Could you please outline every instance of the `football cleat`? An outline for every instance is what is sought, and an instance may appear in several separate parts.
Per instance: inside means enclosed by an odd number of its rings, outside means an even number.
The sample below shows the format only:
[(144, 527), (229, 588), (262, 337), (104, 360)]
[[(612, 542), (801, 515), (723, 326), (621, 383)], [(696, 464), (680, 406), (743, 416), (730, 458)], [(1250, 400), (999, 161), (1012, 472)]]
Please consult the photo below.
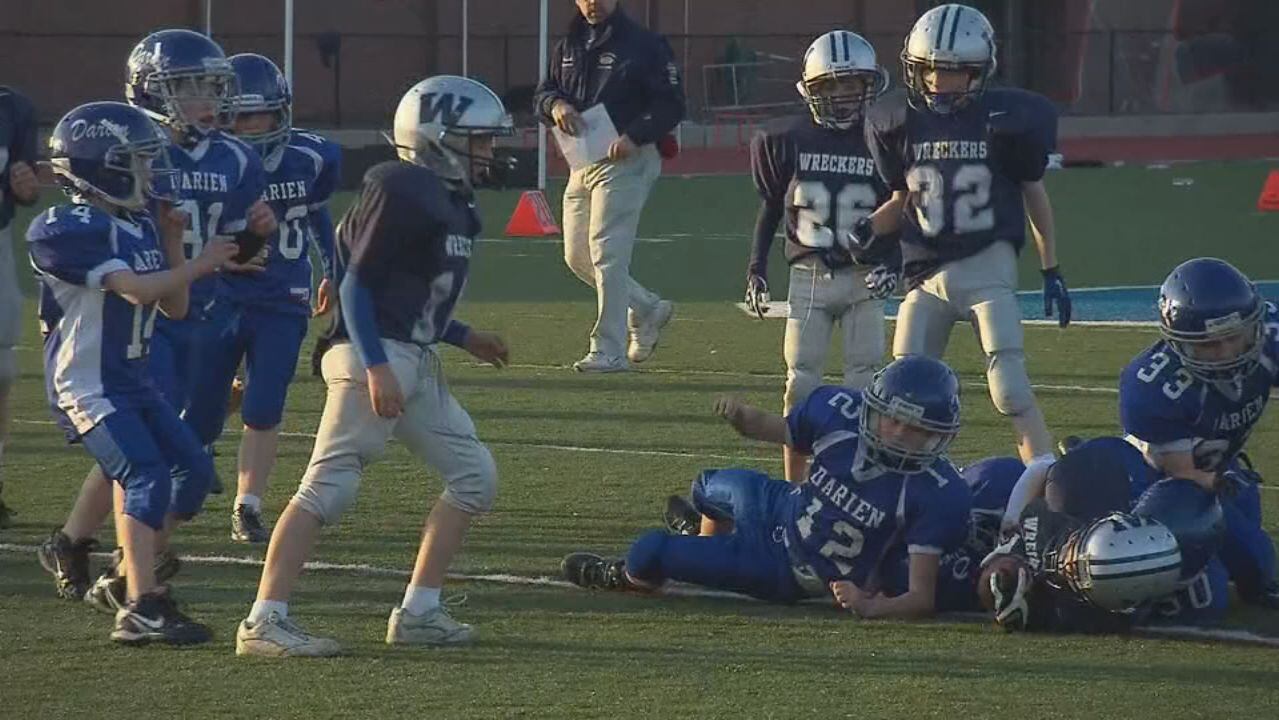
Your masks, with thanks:
[(603, 373), (624, 372), (629, 370), (629, 366), (626, 360), (621, 358), (611, 358), (593, 350), (573, 365), (574, 370), (584, 373)]
[(609, 590), (623, 590), (638, 589), (628, 578), (625, 571), (625, 561), (621, 559), (608, 560), (596, 554), (585, 552), (578, 552), (567, 555), (562, 561), (561, 569), (564, 579), (583, 588)]
[(115, 625), (110, 638), (116, 642), (128, 645), (141, 645), (157, 642), (172, 645), (187, 645), (207, 642), (212, 638), (208, 627), (189, 618), (178, 609), (176, 603), (165, 588), (161, 588), (118, 610), (115, 617)]
[(641, 363), (651, 358), (657, 347), (662, 329), (669, 323), (674, 311), (674, 305), (670, 301), (660, 300), (651, 314), (643, 318), (637, 318), (633, 324), (631, 330), (627, 356), (630, 362)]
[(663, 516), (665, 526), (672, 534), (697, 536), (700, 532), (702, 516), (689, 501), (678, 495), (670, 495), (667, 499), (666, 506)]
[(97, 579), (84, 595), (84, 601), (98, 610), (106, 613), (115, 614), (127, 605), (127, 582), (125, 577), (115, 575), (113, 571), (108, 571)]
[(402, 607), (398, 607), (393, 610), (388, 620), (386, 643), (392, 645), (421, 645), (436, 646), (468, 644), (474, 640), (475, 632), (471, 625), (459, 622), (453, 619), (441, 605), (421, 615), (414, 615)]
[(54, 529), (47, 540), (42, 543), (37, 550), (37, 556), (40, 563), (54, 577), (56, 590), (59, 597), (70, 600), (81, 600), (90, 586), (89, 561), (90, 553), (97, 547), (97, 541), (92, 539), (73, 541), (58, 529)]
[(246, 505), (241, 504), (236, 506), (232, 516), (232, 524), (231, 537), (234, 541), (253, 543), (265, 543), (269, 541), (271, 535), (270, 531), (263, 523), (260, 512)]
[(236, 656), (291, 657), (326, 657), (338, 655), (341, 651), (340, 645), (334, 640), (312, 635), (288, 618), (272, 612), (266, 620), (253, 624), (246, 619), (239, 624), (236, 637)]

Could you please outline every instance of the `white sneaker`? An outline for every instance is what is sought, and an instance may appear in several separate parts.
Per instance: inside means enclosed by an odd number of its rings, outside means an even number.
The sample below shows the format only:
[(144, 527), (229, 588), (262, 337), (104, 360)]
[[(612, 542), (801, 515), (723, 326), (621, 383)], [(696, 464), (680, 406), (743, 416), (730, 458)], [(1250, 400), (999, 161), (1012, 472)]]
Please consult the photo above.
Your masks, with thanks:
[(441, 605), (422, 615), (415, 615), (400, 607), (395, 608), (389, 616), (386, 643), (393, 645), (457, 645), (470, 643), (474, 637), (474, 630), (471, 625), (458, 622), (449, 616)]
[(628, 351), (628, 357), (631, 362), (642, 363), (651, 357), (655, 351), (659, 341), (661, 331), (673, 316), (674, 306), (671, 301), (661, 300), (656, 306), (653, 311), (648, 317), (638, 320), (631, 330)]
[(342, 648), (335, 640), (311, 635), (287, 617), (272, 612), (267, 619), (256, 624), (250, 624), (247, 619), (240, 623), (236, 636), (236, 656), (298, 657), (327, 657), (339, 654)]
[(601, 373), (624, 372), (629, 370), (629, 366), (626, 360), (621, 358), (610, 358), (597, 351), (591, 351), (583, 358), (572, 365), (577, 372), (590, 373)]

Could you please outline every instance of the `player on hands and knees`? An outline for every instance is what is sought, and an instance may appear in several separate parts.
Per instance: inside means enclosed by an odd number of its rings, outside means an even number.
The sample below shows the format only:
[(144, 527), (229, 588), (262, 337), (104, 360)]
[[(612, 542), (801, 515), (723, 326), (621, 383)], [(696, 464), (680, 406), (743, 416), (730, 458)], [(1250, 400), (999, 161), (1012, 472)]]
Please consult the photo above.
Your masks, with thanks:
[[(585, 552), (571, 554), (561, 563), (565, 578), (581, 586), (611, 589), (656, 590), (667, 580), (695, 583), (778, 602), (794, 602), (809, 597), (827, 597), (862, 617), (924, 618), (935, 611), (939, 558), (959, 547), (966, 539), (971, 499), (969, 488), (944, 454), (959, 430), (959, 381), (942, 362), (918, 356), (899, 359), (880, 370), (864, 392), (827, 385), (816, 389), (786, 419), (727, 398), (716, 403), (716, 411), (746, 437), (789, 446), (813, 458), (807, 482), (795, 485), (748, 470), (705, 470), (692, 486), (692, 506), (706, 519), (704, 535), (697, 537), (653, 531), (635, 541), (624, 559), (610, 560)], [(904, 562), (905, 573), (895, 571)]]
[(1229, 263), (1213, 258), (1196, 258), (1175, 267), (1161, 286), (1158, 304), (1162, 339), (1133, 359), (1121, 374), (1119, 391), (1120, 419), (1127, 436), (1158, 474), (1193, 480), (1205, 489), (1221, 492), (1227, 530), (1220, 556), (1244, 601), (1279, 609), (1279, 584), (1276, 580), (1274, 546), (1262, 524), (1259, 479), (1242, 449), (1265, 409), (1272, 388), (1279, 384), (1279, 308), (1264, 300), (1251, 281)]
[[(233, 120), (235, 76), (220, 47), (204, 35), (188, 30), (172, 29), (151, 33), (135, 46), (127, 60), (125, 98), (163, 128), (171, 141), (164, 150), (176, 173), (172, 180), (179, 210), (185, 215), (187, 226), (181, 237), (185, 255), (191, 261), (216, 237), (233, 237), (242, 250), (225, 269), (235, 272), (261, 272), (259, 265), (248, 262), (277, 228), (271, 209), (260, 199), (265, 185), (260, 158), (245, 144), (219, 130)], [(189, 391), (201, 372), (200, 366), (220, 341), (211, 322), (218, 298), (218, 282), (208, 276), (194, 282), (190, 290), (190, 312), (180, 320), (161, 317), (156, 322), (149, 369), (162, 394), (177, 411), (183, 412), (193, 394)], [(39, 549), (40, 562), (53, 573), (61, 596), (79, 600), (87, 584), (88, 546), (112, 509), (111, 488), (100, 467), (91, 469), (65, 522)], [(111, 609), (105, 594), (119, 594), (124, 571), (111, 566), (94, 586), (99, 590), (86, 597), (103, 609)], [(160, 537), (158, 572), (169, 577), (179, 566), (167, 547), (167, 536)]]
[(306, 633), (289, 615), (288, 599), (323, 526), (335, 523), (354, 500), (364, 468), (380, 454), (393, 434), (420, 460), (442, 474), (446, 489), (430, 511), (410, 583), (401, 604), (389, 616), (386, 642), (393, 644), (445, 645), (467, 643), (474, 637), (472, 626), (455, 621), (439, 602), (445, 575), (475, 515), (489, 511), (496, 495), (497, 471), (491, 454), (476, 436), (474, 422), (446, 388), (433, 346), (441, 341), (464, 348), (478, 359), (500, 366), (508, 361), (508, 350), (499, 336), (470, 328), (451, 317), (466, 282), (470, 257), (480, 226), (472, 185), (485, 179), (493, 166), (493, 137), (512, 133), (511, 119), (497, 96), (478, 82), (450, 75), (424, 79), (405, 94), (396, 111), (392, 141), (401, 161), (380, 163), (367, 171), (360, 196), (338, 227), (338, 257), (345, 270), (340, 289), (340, 316), (322, 363), (328, 394), (311, 460), (299, 489), (274, 528), (256, 601), (237, 631), (237, 655), (326, 656), (340, 652), (338, 642)]
[(184, 416), (204, 445), (212, 445), (222, 432), (237, 368), (244, 361), (247, 373), (240, 400), (244, 431), (240, 445), (237, 495), (232, 505), (231, 539), (265, 544), (271, 533), (262, 519), (262, 498), (277, 455), (278, 436), (288, 390), (311, 313), (312, 267), (308, 251), (314, 242), (324, 263), (324, 277), (318, 289), (320, 307), (329, 306), (333, 292), (333, 226), (327, 203), (340, 178), (341, 147), (323, 138), (292, 127), (291, 92), (283, 75), (269, 59), (257, 54), (238, 54), (228, 59), (237, 77), (238, 94), (234, 133), (258, 152), (267, 174), (264, 197), (277, 222), (277, 229), (264, 247), (263, 270), (258, 273), (225, 274), (219, 278), (221, 298), (211, 314), (219, 342), (210, 347), (196, 384), (202, 391), (192, 396)]
[(1052, 462), (1052, 440), (1026, 374), (1020, 307), (1016, 298), (1018, 253), (1024, 244), (1027, 218), (1043, 268), (1045, 311), (1051, 315), (1055, 305), (1062, 328), (1071, 320), (1070, 300), (1058, 268), (1052, 208), (1043, 184), (1043, 175), (1056, 141), (1056, 110), (1045, 97), (1012, 88), (986, 89), (996, 66), (994, 32), (985, 17), (972, 7), (948, 3), (924, 13), (908, 34), (902, 56), (905, 90), (888, 93), (870, 108), (866, 124), (867, 141), (879, 173), (893, 191), (892, 199), (853, 229), (854, 245), (864, 245), (900, 229), (904, 279), (909, 290), (898, 314), (892, 354), (898, 357), (913, 354), (942, 357), (955, 322), (971, 321), (985, 355), (990, 396), (997, 411), (1011, 419), (1021, 458), (1031, 466)]
[[(157, 585), (154, 569), (157, 549), (163, 547), (177, 522), (198, 513), (213, 478), (212, 462), (177, 413), (158, 392), (148, 368), (148, 351), (157, 311), (179, 319), (189, 311), (188, 288), (194, 280), (220, 269), (238, 251), (232, 243), (209, 242), (189, 263), (181, 246), (185, 216), (163, 200), (157, 204), (158, 228), (145, 206), (156, 185), (171, 186), (172, 172), (159, 172), (158, 165), (168, 170), (167, 138), (143, 112), (122, 103), (101, 102), (80, 106), (66, 115), (53, 130), (49, 146), (53, 173), (74, 202), (50, 208), (32, 221), (27, 236), (31, 261), (41, 283), (40, 317), (45, 334), (46, 384), (53, 413), (71, 442), (82, 444), (114, 483), (115, 522), (128, 588), (122, 586), (111, 639), (127, 644), (204, 642), (210, 637), (206, 628), (183, 615), (164, 586)], [(72, 570), (87, 578), (87, 566)]]
[[(783, 414), (804, 403), (809, 393), (822, 383), (822, 371), (835, 325), (843, 327), (844, 386), (858, 390), (866, 385), (884, 357), (884, 298), (895, 290), (900, 260), (896, 239), (885, 239), (866, 249), (849, 249), (848, 236), (854, 224), (887, 200), (892, 193), (878, 176), (864, 140), (862, 122), (866, 107), (885, 89), (886, 77), (869, 43), (854, 33), (838, 30), (820, 35), (805, 52), (802, 79), (797, 85), (810, 113), (769, 124), (750, 144), (752, 176), (761, 201), (747, 272), (746, 305), (762, 319), (768, 310), (767, 268), (770, 250), (778, 224), (785, 220), (785, 256), (790, 265), (788, 314), (783, 351), (787, 367)], [(797, 483), (806, 476), (805, 458), (783, 446), (786, 479)]]

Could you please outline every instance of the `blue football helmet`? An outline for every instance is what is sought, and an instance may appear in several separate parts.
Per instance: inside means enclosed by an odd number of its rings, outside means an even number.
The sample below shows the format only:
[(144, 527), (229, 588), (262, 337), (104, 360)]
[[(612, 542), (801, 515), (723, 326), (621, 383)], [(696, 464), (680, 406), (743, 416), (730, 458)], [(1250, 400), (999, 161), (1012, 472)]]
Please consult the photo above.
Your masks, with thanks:
[(292, 127), (291, 91), (283, 74), (271, 60), (259, 54), (245, 53), (231, 56), (228, 60), (236, 75), (239, 95), (236, 100), (237, 119), (242, 119), (247, 115), (269, 113), (274, 115), (275, 126), (262, 132), (249, 132), (236, 129), (235, 134), (244, 141), (255, 147), (264, 158), (270, 157), (287, 143)]
[(1156, 520), (1169, 529), (1177, 539), (1182, 554), (1181, 581), (1188, 581), (1201, 571), (1223, 542), (1225, 530), (1224, 514), (1217, 496), (1190, 480), (1167, 478), (1157, 482), (1144, 492), (1133, 508), (1133, 514)]
[(234, 117), (236, 92), (235, 87), (235, 74), (219, 45), (200, 33), (183, 29), (169, 29), (150, 34), (134, 47), (128, 58), (125, 96), (128, 103), (141, 109), (157, 122), (179, 131), (186, 141), (196, 141), (212, 130), (229, 127)]
[(174, 201), (173, 178), (176, 172), (172, 167), (166, 149), (170, 139), (142, 110), (120, 102), (104, 101), (81, 105), (68, 112), (55, 126), (49, 140), (50, 164), (57, 180), (67, 194), (80, 201), (95, 197), (128, 211), (141, 211), (150, 197)]
[[(1195, 258), (1176, 267), (1161, 286), (1158, 300), (1161, 334), (1189, 372), (1197, 378), (1210, 382), (1233, 381), (1248, 374), (1257, 367), (1262, 346), (1264, 301), (1251, 281), (1228, 262), (1213, 258)], [(1243, 340), (1237, 353), (1222, 354), (1221, 345), (1237, 338)]]
[(895, 360), (877, 372), (871, 383), (862, 393), (864, 404), (860, 419), (860, 436), (872, 461), (886, 468), (906, 472), (919, 472), (944, 454), (957, 434), (960, 426), (960, 384), (954, 372), (941, 361), (919, 355), (911, 355)]

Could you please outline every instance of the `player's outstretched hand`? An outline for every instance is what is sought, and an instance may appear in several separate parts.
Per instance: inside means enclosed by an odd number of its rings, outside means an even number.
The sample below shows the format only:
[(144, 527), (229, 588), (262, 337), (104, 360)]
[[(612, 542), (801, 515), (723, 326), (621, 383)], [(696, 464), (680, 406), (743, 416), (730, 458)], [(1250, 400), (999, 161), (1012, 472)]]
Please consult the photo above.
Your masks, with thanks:
[(1045, 317), (1054, 317), (1053, 306), (1056, 305), (1059, 326), (1064, 328), (1069, 325), (1072, 313), (1072, 303), (1067, 288), (1058, 266), (1041, 270), (1044, 280), (1044, 305)]
[(326, 277), (321, 280), (316, 292), (316, 304), (312, 311), (312, 317), (319, 317), (327, 315), (334, 307), (332, 284), (329, 278)]
[(9, 174), (9, 187), (12, 194), (17, 201), (22, 204), (31, 204), (37, 199), (40, 187), (39, 181), (31, 166), (24, 162), (16, 161), (10, 165)]
[(155, 204), (154, 217), (162, 244), (167, 248), (181, 249), (184, 234), (189, 224), (189, 216), (167, 201), (159, 200)]
[(722, 395), (714, 400), (713, 410), (714, 414), (727, 420), (736, 425), (747, 405), (740, 399), (730, 395)]
[(509, 350), (504, 340), (497, 333), (471, 329), (467, 335), (464, 348), (475, 358), (499, 368), (505, 367), (509, 362)]
[(841, 607), (861, 616), (865, 613), (871, 600), (872, 595), (862, 590), (851, 581), (842, 580), (830, 582), (830, 589), (837, 603)]
[(403, 396), (398, 382), (389, 363), (385, 362), (367, 369), (366, 374), (372, 407), (376, 415), (385, 418), (395, 418), (403, 413)]
[(258, 236), (265, 238), (270, 236), (276, 231), (278, 224), (274, 212), (266, 202), (259, 199), (249, 209), (246, 215), (247, 230)]
[(759, 319), (763, 319), (767, 313), (771, 299), (766, 279), (762, 274), (748, 273), (745, 297), (745, 303), (748, 309)]

